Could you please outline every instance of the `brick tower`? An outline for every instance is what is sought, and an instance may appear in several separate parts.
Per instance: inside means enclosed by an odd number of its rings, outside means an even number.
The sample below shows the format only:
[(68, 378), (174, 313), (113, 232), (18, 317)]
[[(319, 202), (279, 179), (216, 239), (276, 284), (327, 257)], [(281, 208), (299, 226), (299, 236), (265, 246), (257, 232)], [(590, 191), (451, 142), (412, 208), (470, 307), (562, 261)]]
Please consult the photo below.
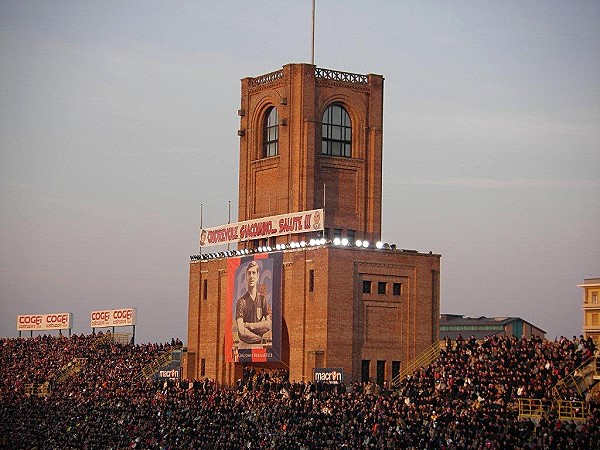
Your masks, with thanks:
[[(317, 68), (308, 64), (288, 64), (281, 70), (254, 78), (243, 78), (241, 91), (240, 130), (239, 204), (238, 221), (320, 208), (325, 210), (325, 237), (344, 237), (365, 239), (374, 242), (381, 238), (381, 189), (383, 105), (383, 77), (379, 75), (360, 75)], [(272, 242), (288, 242), (296, 236), (280, 236)], [(255, 241), (246, 245), (256, 245)]]
[[(210, 377), (225, 385), (231, 385), (242, 376), (243, 368), (249, 364), (263, 369), (282, 368), (289, 370), (291, 380), (311, 381), (320, 369), (343, 372), (345, 381), (389, 381), (397, 375), (401, 368), (438, 340), (440, 289), (440, 255), (396, 248), (393, 244), (375, 244), (381, 237), (382, 178), (383, 77), (379, 75), (361, 75), (318, 68), (309, 64), (288, 64), (280, 70), (256, 77), (242, 79), (239, 134), (240, 142), (238, 223), (207, 230), (209, 246), (224, 238), (237, 244), (237, 250), (191, 256), (190, 268), (187, 357), (184, 361), (187, 378)], [(266, 267), (271, 287), (262, 292), (276, 292), (277, 298), (268, 309), (272, 320), (272, 330), (263, 334), (252, 350), (244, 350), (245, 342), (237, 322), (241, 270), (252, 259)], [(250, 222), (261, 222), (260, 230), (270, 230), (278, 224), (274, 218), (314, 211), (324, 220), (320, 228), (243, 237), (239, 231)], [(261, 302), (261, 318), (265, 308)]]

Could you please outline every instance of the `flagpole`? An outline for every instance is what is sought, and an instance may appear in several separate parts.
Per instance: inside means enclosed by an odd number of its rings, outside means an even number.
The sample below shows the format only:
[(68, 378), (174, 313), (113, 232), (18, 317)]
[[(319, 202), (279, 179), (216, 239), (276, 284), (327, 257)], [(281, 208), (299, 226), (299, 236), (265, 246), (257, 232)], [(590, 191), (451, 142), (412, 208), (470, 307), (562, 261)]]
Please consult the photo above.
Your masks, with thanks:
[(311, 57), (311, 64), (315, 66), (315, 0), (312, 0), (312, 36)]
[[(232, 201), (228, 200), (228, 226), (231, 222), (231, 202)], [(230, 243), (228, 240), (227, 247), (228, 252), (230, 249)]]

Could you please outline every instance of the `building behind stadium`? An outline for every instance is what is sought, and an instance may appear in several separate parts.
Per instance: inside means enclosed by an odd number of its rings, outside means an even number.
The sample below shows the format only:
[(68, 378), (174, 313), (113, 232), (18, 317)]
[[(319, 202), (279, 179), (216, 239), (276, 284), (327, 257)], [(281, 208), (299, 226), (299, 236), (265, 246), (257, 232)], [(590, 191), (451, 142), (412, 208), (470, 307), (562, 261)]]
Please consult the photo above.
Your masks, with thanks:
[[(382, 192), (383, 76), (374, 74), (362, 75), (319, 68), (310, 64), (289, 64), (277, 71), (241, 81), (239, 172), (238, 223), (201, 229), (200, 254), (191, 257), (189, 276), (188, 347), (184, 368), (187, 378), (212, 378), (224, 385), (234, 385), (246, 367), (288, 369), (290, 380), (311, 381), (316, 368), (330, 368), (343, 373), (344, 381), (390, 381), (403, 366), (438, 340), (440, 291), (440, 254), (398, 248), (392, 243), (381, 242)], [(241, 341), (236, 318), (237, 302), (245, 287), (245, 272), (253, 260), (260, 266), (259, 294), (266, 298), (271, 329), (249, 348)], [(210, 245), (229, 245), (230, 250), (210, 254)]]
[(600, 278), (587, 278), (578, 287), (583, 288), (583, 300), (582, 304), (583, 316), (583, 332), (584, 338), (591, 338), (600, 347), (600, 303), (599, 299), (600, 295)]

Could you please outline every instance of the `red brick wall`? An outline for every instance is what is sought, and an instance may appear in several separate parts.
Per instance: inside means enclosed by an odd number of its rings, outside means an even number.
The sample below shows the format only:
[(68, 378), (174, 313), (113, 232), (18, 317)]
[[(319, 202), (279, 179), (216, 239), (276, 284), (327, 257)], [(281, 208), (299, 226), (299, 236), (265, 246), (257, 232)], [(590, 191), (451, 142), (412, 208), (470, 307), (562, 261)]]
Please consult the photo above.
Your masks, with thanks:
[[(315, 361), (321, 361), (324, 367), (343, 367), (348, 380), (360, 380), (361, 360), (371, 360), (371, 378), (375, 378), (376, 360), (386, 360), (386, 379), (391, 379), (391, 361), (400, 361), (404, 364), (431, 345), (438, 326), (433, 311), (439, 310), (439, 289), (432, 289), (432, 270), (439, 272), (440, 255), (408, 254), (400, 251), (368, 250), (328, 246), (285, 251), (282, 287), (282, 309), (284, 333), (283, 343), (284, 367), (289, 367), (291, 380), (311, 380)], [(194, 354), (195, 367), (188, 367), (188, 377), (198, 377), (201, 360), (206, 360), (206, 376), (217, 379), (220, 383), (233, 384), (241, 373), (241, 365), (224, 363), (224, 319), (226, 304), (226, 259), (190, 263), (190, 300), (188, 350)], [(202, 267), (202, 277), (208, 279), (208, 300), (200, 300), (202, 293), (194, 288), (199, 285), (200, 269)], [(362, 282), (367, 279), (372, 280), (372, 294), (362, 294)], [(402, 296), (391, 295), (393, 282), (402, 282)], [(309, 292), (309, 270), (315, 270), (314, 292)], [(378, 281), (387, 282), (387, 294), (377, 294)]]
[[(358, 237), (375, 241), (381, 237), (381, 185), (383, 102), (383, 77), (369, 74), (367, 83), (354, 83), (315, 78), (315, 67), (307, 64), (290, 64), (283, 67), (279, 77), (270, 77), (262, 83), (257, 79), (246, 78), (242, 80), (240, 129), (245, 133), (240, 139), (240, 155), (238, 221), (297, 211), (309, 210), (323, 207), (323, 184), (327, 185), (325, 196), (325, 226), (331, 228), (355, 229)], [(321, 120), (324, 109), (334, 102), (341, 102), (345, 107), (352, 119), (353, 141), (352, 158), (335, 158), (321, 155)], [(261, 160), (262, 138), (262, 124), (266, 110), (272, 106), (277, 107), (279, 116), (279, 155)], [(277, 242), (287, 242), (289, 237), (280, 237)]]
[[(335, 79), (339, 72), (316, 77), (316, 68), (308, 64), (288, 64), (279, 71), (259, 77), (243, 79), (241, 87), (239, 192), (238, 221), (325, 207), (325, 226), (331, 229), (356, 230), (356, 237), (373, 242), (380, 238), (383, 104), (383, 77), (378, 75), (352, 76), (342, 81)], [(348, 380), (360, 380), (362, 359), (371, 360), (371, 378), (375, 377), (377, 360), (386, 360), (386, 380), (391, 377), (391, 361), (407, 362), (429, 346), (437, 337), (439, 309), (439, 281), (440, 255), (414, 254), (400, 251), (329, 247), (285, 251), (282, 292), (283, 326), (283, 366), (289, 367), (291, 380), (311, 380), (314, 366), (343, 367)], [(206, 362), (206, 376), (231, 385), (241, 374), (241, 365), (224, 364), (224, 316), (226, 304), (226, 259), (191, 262), (188, 331), (188, 377), (198, 377), (202, 359)], [(335, 102), (343, 104), (352, 120), (352, 158), (321, 156), (321, 120), (325, 108)], [(271, 106), (278, 107), (279, 120), (279, 156), (262, 158), (262, 125), (265, 112)], [(373, 281), (372, 294), (362, 294), (362, 282), (367, 279)], [(402, 296), (391, 296), (393, 282), (402, 282)], [(311, 269), (315, 276), (315, 292), (309, 292), (308, 279)], [(377, 294), (377, 284), (386, 281), (389, 294)], [(305, 236), (278, 236), (277, 242), (303, 239)], [(202, 300), (203, 282), (208, 281), (208, 300)], [(249, 242), (239, 246), (251, 248), (256, 244)]]

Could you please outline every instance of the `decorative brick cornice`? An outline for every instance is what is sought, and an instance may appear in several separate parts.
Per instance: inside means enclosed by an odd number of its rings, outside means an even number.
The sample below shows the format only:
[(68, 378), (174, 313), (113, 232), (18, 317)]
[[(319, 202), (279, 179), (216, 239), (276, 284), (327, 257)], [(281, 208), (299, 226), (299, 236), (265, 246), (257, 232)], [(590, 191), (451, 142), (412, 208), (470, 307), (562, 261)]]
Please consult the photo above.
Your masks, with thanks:
[(271, 83), (280, 79), (284, 74), (282, 69), (277, 71), (271, 72), (257, 77), (251, 78), (249, 83), (252, 87)]

